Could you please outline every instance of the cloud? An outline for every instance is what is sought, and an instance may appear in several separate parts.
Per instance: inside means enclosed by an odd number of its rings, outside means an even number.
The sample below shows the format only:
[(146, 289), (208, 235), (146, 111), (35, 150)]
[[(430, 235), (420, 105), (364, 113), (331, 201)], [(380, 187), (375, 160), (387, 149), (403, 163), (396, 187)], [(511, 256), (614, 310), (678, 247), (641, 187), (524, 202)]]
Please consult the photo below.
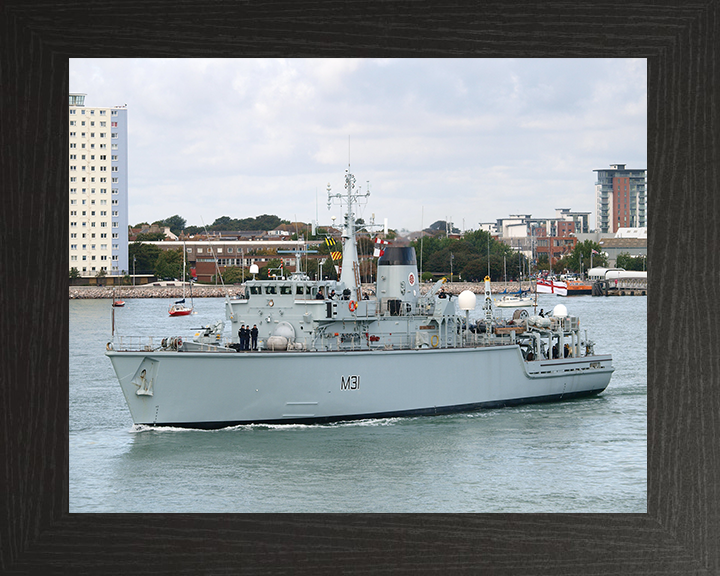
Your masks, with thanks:
[(618, 162), (645, 168), (647, 117), (646, 60), (640, 59), (271, 59), (71, 59), (70, 90), (87, 93), (87, 106), (112, 106), (127, 103), (129, 123), (130, 222), (157, 220), (178, 213), (192, 225), (200, 213), (207, 223), (222, 215), (240, 218), (271, 212), (288, 219), (313, 220), (317, 190), (321, 217), (327, 219), (325, 188), (329, 181), (337, 190), (349, 161), (363, 187), (369, 179), (373, 191), (367, 209), (397, 228), (419, 229), (422, 212), (465, 221), (468, 228), (514, 213), (552, 214), (557, 207), (594, 211), (594, 170)]

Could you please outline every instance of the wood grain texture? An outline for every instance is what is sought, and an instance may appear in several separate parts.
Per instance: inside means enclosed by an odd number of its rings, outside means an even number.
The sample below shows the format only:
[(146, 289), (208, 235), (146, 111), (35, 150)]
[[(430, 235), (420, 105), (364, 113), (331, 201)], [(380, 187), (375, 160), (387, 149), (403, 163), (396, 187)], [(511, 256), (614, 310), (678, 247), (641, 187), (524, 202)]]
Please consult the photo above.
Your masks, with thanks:
[[(0, 574), (336, 574), (421, 573), (707, 575), (720, 573), (720, 350), (715, 310), (718, 274), (719, 75), (719, 0), (696, 2), (448, 2), (439, 7), (427, 1), (302, 3), (211, 0), (202, 3), (183, 0), (44, 2), (3, 1), (0, 5), (0, 186), (4, 203), (0, 215), (2, 271), (0, 282), (0, 486)], [(68, 478), (67, 121), (68, 57), (404, 56), (417, 57), (648, 57), (649, 101), (649, 192), (651, 305), (648, 314), (648, 513), (635, 515), (68, 515)]]

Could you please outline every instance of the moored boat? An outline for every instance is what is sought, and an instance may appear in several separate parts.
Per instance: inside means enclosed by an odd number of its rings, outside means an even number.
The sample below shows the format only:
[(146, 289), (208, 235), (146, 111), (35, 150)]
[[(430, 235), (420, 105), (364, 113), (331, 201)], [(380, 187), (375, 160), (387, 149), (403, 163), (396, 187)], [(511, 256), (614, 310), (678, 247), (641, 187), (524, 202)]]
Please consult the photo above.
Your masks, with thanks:
[(183, 260), (182, 299), (173, 303), (168, 310), (169, 316), (184, 316), (192, 314), (194, 311), (194, 302), (192, 298), (192, 283), (190, 284), (191, 292), (191, 306), (188, 307), (185, 302), (186, 269), (185, 249), (183, 245)]
[[(568, 314), (564, 305), (556, 306), (550, 318), (538, 318), (518, 309), (509, 321), (495, 315), (489, 280), (486, 276), (477, 323), (471, 327), (468, 314), (478, 306), (476, 295), (466, 290), (456, 298), (442, 294), (443, 278), (424, 293), (420, 288), (415, 250), (406, 246), (387, 246), (379, 261), (375, 294), (362, 293), (356, 244), (354, 206), (370, 196), (355, 190), (353, 174), (345, 171), (345, 193), (333, 194), (328, 186), (328, 200), (342, 203), (345, 209), (342, 237), (342, 265), (339, 281), (312, 280), (301, 271), (299, 254), (294, 274), (270, 280), (247, 280), (243, 299), (225, 298), (225, 321), (230, 321), (230, 336), (225, 335), (225, 322), (219, 321), (192, 336), (119, 338), (114, 335), (105, 351), (114, 368), (135, 424), (212, 428), (251, 423), (314, 423), (393, 416), (428, 415), (592, 396), (606, 389), (614, 370), (611, 355), (595, 353), (594, 343), (579, 331), (579, 319)], [(257, 330), (257, 346), (249, 345), (247, 333), (250, 326)]]
[(581, 295), (592, 295), (592, 283), (588, 281), (581, 280), (575, 279), (570, 279), (566, 281), (566, 296)]
[(189, 315), (193, 312), (193, 308), (185, 305), (185, 300), (184, 298), (174, 303), (169, 307), (168, 312), (170, 316), (182, 316)]
[(535, 301), (533, 297), (527, 296), (505, 295), (500, 298), (495, 300), (495, 306), (502, 308), (515, 308), (530, 307), (534, 305)]

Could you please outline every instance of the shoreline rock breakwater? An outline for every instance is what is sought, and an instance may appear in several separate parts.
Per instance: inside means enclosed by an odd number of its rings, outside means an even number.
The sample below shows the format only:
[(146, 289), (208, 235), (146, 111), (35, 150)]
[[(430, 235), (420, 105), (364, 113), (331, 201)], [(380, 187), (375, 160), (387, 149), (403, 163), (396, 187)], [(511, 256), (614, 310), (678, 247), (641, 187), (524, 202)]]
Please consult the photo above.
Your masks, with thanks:
[[(119, 286), (114, 288), (110, 286), (99, 287), (95, 286), (69, 286), (69, 299), (111, 299), (114, 291), (115, 298), (124, 300), (134, 298), (182, 298), (182, 286), (149, 285), (141, 286)], [(214, 286), (194, 285), (193, 290), (193, 298), (200, 298), (224, 297), (227, 291), (231, 297), (242, 294), (243, 290), (240, 285), (232, 285), (225, 288), (221, 286)], [(457, 295), (464, 290), (469, 290), (476, 294), (480, 295), (484, 293), (484, 283), (458, 282), (444, 284), (445, 292)], [(493, 294), (498, 294), (506, 289), (511, 292), (518, 289), (517, 283), (509, 283), (497, 282), (491, 284), (491, 290)], [(420, 289), (423, 294), (432, 288), (432, 284), (423, 284)], [(375, 289), (375, 284), (363, 284), (363, 290), (370, 291)], [(531, 289), (530, 285), (524, 284), (523, 289)], [(189, 293), (186, 288), (186, 298), (189, 298)]]
[[(69, 288), (69, 299), (111, 299), (114, 291), (115, 298), (125, 300), (135, 298), (182, 298), (182, 286), (152, 286), (146, 285), (134, 287), (130, 286), (106, 287), (84, 286), (74, 286)], [(225, 297), (225, 290), (220, 286), (193, 286), (193, 298)], [(237, 286), (228, 288), (231, 297), (242, 291)], [(190, 293), (186, 290), (185, 298), (190, 299)]]

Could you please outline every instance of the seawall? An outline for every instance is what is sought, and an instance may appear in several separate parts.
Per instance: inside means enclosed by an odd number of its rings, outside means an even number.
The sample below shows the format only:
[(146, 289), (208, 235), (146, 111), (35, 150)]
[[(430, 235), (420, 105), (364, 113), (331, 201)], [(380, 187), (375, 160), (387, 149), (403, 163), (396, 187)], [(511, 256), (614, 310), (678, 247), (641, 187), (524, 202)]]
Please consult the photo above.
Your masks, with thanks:
[[(147, 298), (182, 298), (182, 285), (155, 285), (107, 287), (85, 286), (69, 286), (69, 299), (93, 299), (112, 298), (114, 293), (116, 299)], [(231, 297), (241, 294), (243, 290), (240, 285), (231, 285), (226, 289), (220, 286), (194, 285), (192, 291), (193, 297), (201, 298), (216, 297), (224, 297), (227, 291)], [(449, 293), (458, 294), (464, 290), (469, 290), (477, 294), (484, 294), (484, 283), (457, 282), (451, 283), (444, 283), (444, 290)], [(518, 283), (509, 283), (497, 282), (491, 284), (492, 293), (496, 294), (505, 290), (514, 291), (518, 289)], [(431, 288), (433, 284), (423, 284), (420, 291), (424, 293)], [(363, 284), (363, 290), (374, 290), (374, 284)], [(524, 289), (529, 289), (530, 285), (526, 281), (523, 285)], [(186, 299), (191, 295), (186, 287)]]

